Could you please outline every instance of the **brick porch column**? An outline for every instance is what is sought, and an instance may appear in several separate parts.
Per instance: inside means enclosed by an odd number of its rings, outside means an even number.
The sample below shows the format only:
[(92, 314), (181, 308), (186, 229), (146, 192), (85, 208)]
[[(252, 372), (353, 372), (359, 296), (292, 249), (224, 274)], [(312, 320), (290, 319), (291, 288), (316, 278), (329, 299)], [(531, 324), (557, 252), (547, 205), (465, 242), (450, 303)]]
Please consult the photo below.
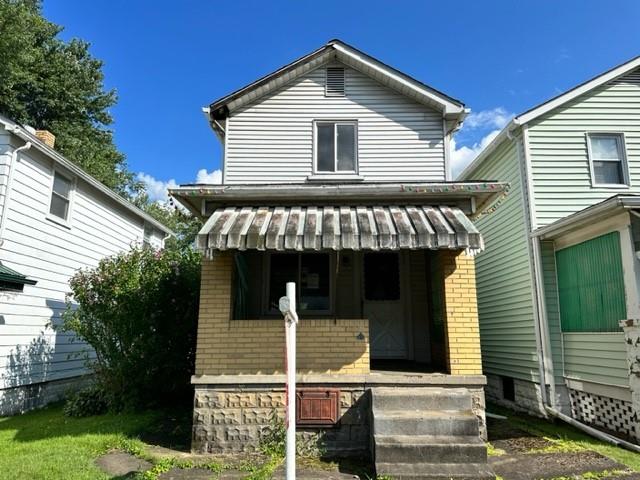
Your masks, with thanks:
[(447, 355), (449, 371), (453, 375), (469, 375), (482, 374), (479, 326), (476, 291), (475, 266), (474, 259), (459, 251), (443, 251), (439, 254), (441, 265), (444, 285), (443, 294), (445, 322), (445, 330), (447, 342)]
[(228, 368), (233, 366), (234, 359), (225, 354), (220, 348), (220, 344), (225, 344), (230, 321), (231, 307), (232, 272), (233, 258), (231, 252), (222, 252), (216, 254), (211, 261), (203, 257), (202, 266), (201, 284), (195, 367), (195, 375), (218, 373), (225, 373)]

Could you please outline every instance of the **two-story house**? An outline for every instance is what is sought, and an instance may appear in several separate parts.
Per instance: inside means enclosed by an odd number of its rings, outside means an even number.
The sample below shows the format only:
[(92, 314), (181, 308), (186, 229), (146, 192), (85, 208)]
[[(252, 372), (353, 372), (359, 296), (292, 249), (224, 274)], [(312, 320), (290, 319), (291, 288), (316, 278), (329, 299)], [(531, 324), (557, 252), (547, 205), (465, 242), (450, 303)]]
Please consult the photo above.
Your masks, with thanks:
[(204, 256), (196, 359), (193, 450), (203, 452), (255, 450), (273, 414), (282, 419), (284, 408), (284, 322), (277, 306), (288, 281), (296, 282), (299, 317), (297, 366), (298, 382), (297, 427), (305, 442), (319, 441), (329, 453), (345, 455), (373, 453), (378, 473), (487, 477), (483, 386), (477, 318), (473, 254), (482, 249), (483, 239), (469, 218), (488, 213), (500, 200), (506, 185), (492, 182), (450, 182), (448, 163), (451, 136), (468, 113), (462, 103), (337, 40), (214, 102), (205, 110), (212, 128), (224, 146), (223, 181), (221, 185), (184, 185), (170, 192), (188, 209), (207, 220), (196, 241)]
[(74, 354), (87, 350), (87, 346), (75, 339), (73, 335), (54, 330), (66, 306), (65, 297), (69, 292), (69, 280), (78, 269), (96, 266), (102, 258), (129, 249), (132, 244), (144, 242), (159, 248), (170, 230), (77, 167), (54, 150), (55, 137), (49, 132), (25, 128), (0, 115), (0, 415), (14, 414), (60, 398), (79, 384), (86, 373), (84, 359)]
[(492, 400), (543, 414), (559, 411), (578, 420), (632, 437), (640, 435), (637, 425), (640, 412), (640, 392), (629, 388), (637, 374), (630, 376), (625, 335), (619, 321), (640, 318), (638, 274), (640, 183), (640, 58), (635, 58), (515, 117), (483, 152), (460, 174), (461, 179), (490, 178), (511, 183), (509, 198), (494, 215), (478, 220), (477, 225), (484, 235), (486, 249), (476, 257), (483, 366), (489, 380), (487, 394)]

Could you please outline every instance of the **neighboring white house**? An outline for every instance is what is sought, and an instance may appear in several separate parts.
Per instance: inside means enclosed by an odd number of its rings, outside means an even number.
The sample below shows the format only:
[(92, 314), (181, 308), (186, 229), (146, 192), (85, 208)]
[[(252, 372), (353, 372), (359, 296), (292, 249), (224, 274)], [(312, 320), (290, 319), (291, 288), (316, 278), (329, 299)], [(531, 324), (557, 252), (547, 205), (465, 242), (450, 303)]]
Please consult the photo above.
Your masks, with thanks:
[(69, 357), (84, 347), (68, 333), (57, 332), (50, 326), (58, 324), (65, 307), (65, 296), (69, 291), (68, 281), (79, 268), (96, 266), (102, 258), (130, 248), (132, 244), (143, 242), (159, 248), (170, 230), (74, 165), (53, 149), (54, 136), (47, 132), (22, 127), (0, 115), (0, 415), (16, 413), (58, 398), (84, 374), (83, 359)]

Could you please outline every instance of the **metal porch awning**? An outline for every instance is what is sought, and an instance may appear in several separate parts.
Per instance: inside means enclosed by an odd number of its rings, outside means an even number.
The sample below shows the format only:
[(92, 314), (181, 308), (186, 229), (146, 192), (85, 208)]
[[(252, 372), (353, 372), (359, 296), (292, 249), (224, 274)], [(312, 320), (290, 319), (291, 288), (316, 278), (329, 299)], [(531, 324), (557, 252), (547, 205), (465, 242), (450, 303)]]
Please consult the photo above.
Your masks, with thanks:
[(459, 208), (444, 206), (404, 206), (298, 206), (219, 208), (211, 216), (198, 234), (197, 245), (201, 251), (210, 254), (217, 250), (246, 250), (250, 249), (283, 251), (324, 250), (382, 250), (419, 249), (468, 249), (474, 253), (483, 249), (483, 239), (474, 225)]

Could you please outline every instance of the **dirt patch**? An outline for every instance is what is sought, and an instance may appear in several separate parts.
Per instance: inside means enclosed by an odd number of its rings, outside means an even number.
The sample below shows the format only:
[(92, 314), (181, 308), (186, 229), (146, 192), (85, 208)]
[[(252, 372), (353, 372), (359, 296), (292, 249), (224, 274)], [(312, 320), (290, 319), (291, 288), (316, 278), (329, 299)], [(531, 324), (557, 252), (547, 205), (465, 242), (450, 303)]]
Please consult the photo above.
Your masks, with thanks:
[(95, 464), (106, 473), (112, 476), (123, 477), (148, 470), (153, 466), (150, 463), (127, 453), (121, 452), (110, 452), (96, 459)]
[(599, 472), (617, 470), (627, 470), (627, 467), (613, 460), (591, 451), (571, 453), (527, 454), (513, 454), (489, 458), (490, 465), (498, 476), (502, 477), (506, 480), (527, 480), (548, 479), (566, 476), (575, 476), (590, 472)]
[(551, 442), (541, 437), (529, 433), (514, 426), (507, 420), (487, 418), (488, 432), (488, 439), (496, 449), (504, 450), (507, 453), (525, 453), (534, 450), (540, 450), (555, 445)]

